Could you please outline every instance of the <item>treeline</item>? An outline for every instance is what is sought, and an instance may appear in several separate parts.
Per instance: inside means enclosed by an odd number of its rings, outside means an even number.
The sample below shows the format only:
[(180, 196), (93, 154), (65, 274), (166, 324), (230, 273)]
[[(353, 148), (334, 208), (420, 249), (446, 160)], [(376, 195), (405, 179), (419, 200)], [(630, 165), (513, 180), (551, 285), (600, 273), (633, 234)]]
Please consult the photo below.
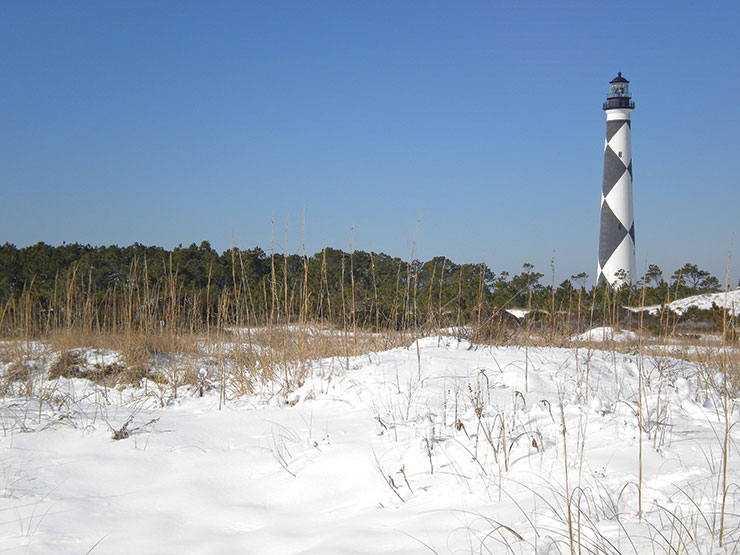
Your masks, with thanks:
[(259, 248), (244, 250), (233, 248), (219, 254), (205, 241), (171, 250), (136, 243), (128, 247), (69, 244), (52, 246), (42, 243), (19, 249), (7, 243), (0, 247), (0, 324), (4, 333), (21, 327), (36, 332), (67, 327), (112, 330), (129, 327), (152, 328), (165, 325), (194, 331), (213, 325), (242, 325), (319, 320), (341, 325), (404, 329), (427, 324), (442, 325), (483, 324), (506, 308), (534, 308), (553, 313), (567, 311), (599, 313), (611, 306), (641, 304), (656, 304), (697, 293), (720, 290), (719, 280), (690, 263), (665, 280), (659, 267), (651, 264), (643, 283), (616, 291), (588, 287), (589, 275), (582, 272), (555, 286), (542, 283), (544, 276), (527, 263), (514, 276), (505, 271), (497, 274), (485, 264), (459, 264), (440, 256), (426, 262), (407, 261), (384, 254), (360, 251), (349, 252), (328, 248), (310, 256), (266, 252)]

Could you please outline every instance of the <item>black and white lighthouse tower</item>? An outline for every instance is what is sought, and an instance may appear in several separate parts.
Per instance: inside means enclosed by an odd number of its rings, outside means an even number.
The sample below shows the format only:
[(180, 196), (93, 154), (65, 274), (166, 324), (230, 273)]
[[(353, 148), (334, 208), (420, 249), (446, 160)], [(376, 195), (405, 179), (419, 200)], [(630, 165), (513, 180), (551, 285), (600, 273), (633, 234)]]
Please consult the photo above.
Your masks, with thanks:
[(635, 106), (629, 90), (629, 81), (620, 73), (611, 81), (607, 99), (603, 106), (607, 120), (601, 205), (601, 217), (597, 277), (597, 285), (606, 282), (613, 287), (635, 283), (635, 235), (633, 207), (631, 140), (631, 124), (630, 115)]

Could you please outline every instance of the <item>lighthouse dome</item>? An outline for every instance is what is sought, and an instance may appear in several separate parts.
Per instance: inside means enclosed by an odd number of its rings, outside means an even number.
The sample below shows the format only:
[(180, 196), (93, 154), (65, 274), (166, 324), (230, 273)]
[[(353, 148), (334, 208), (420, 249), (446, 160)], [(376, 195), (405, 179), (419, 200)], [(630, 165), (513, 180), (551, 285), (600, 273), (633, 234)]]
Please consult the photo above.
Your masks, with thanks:
[(618, 76), (610, 81), (609, 92), (607, 96), (607, 100), (603, 106), (603, 110), (616, 109), (634, 109), (635, 105), (631, 98), (631, 94), (629, 88), (629, 81), (622, 76), (621, 72), (618, 72)]
[(629, 83), (629, 81), (622, 76), (621, 72), (618, 72), (618, 75), (614, 79), (610, 81), (611, 84), (616, 83)]

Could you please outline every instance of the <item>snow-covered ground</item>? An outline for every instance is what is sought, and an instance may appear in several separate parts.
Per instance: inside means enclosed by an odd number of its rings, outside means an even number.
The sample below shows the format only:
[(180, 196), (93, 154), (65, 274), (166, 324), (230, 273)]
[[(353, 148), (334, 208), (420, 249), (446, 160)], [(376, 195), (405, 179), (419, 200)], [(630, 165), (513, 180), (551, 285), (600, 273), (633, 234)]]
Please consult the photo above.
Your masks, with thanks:
[[(740, 316), (740, 288), (736, 290), (711, 294), (705, 294), (688, 297), (674, 301), (668, 304), (669, 309), (680, 315), (684, 313), (689, 309), (693, 307), (704, 310), (709, 310), (716, 306), (721, 308), (726, 306), (729, 314), (736, 316)], [(661, 305), (654, 305), (641, 308), (630, 308), (630, 310), (637, 312), (641, 310), (646, 310), (651, 314), (655, 314), (661, 309)]]
[[(738, 551), (740, 461), (736, 428), (731, 429), (724, 548), (718, 548), (721, 460), (724, 424), (716, 391), (705, 383), (718, 381), (714, 373), (678, 359), (630, 355), (582, 348), (485, 347), (448, 337), (422, 339), (410, 347), (349, 358), (316, 361), (301, 388), (284, 394), (272, 383), (252, 395), (230, 398), (220, 407), (217, 388), (201, 396), (183, 386), (176, 394), (164, 387), (109, 389), (76, 378), (37, 383), (32, 398), (6, 393), (0, 407), (0, 553), (121, 554), (139, 553), (368, 554), (568, 553), (570, 542), (581, 542), (583, 553), (728, 553)], [(638, 429), (638, 377), (642, 371), (644, 432)], [(638, 485), (641, 473), (642, 519), (638, 518)], [(729, 411), (732, 425), (740, 418), (734, 402)]]
[(573, 337), (572, 340), (576, 341), (591, 342), (604, 342), (608, 341), (623, 342), (636, 342), (639, 338), (638, 334), (632, 331), (626, 330), (615, 330), (610, 327), (597, 327), (580, 334)]
[(529, 309), (506, 309), (506, 312), (512, 315), (518, 319), (521, 319), (525, 317), (530, 311)]

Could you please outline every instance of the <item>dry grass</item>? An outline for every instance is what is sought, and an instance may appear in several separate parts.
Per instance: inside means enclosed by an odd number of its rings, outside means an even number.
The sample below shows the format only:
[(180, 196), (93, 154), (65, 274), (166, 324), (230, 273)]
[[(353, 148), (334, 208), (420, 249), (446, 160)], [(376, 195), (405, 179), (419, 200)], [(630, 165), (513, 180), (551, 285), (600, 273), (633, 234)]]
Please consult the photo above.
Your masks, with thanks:
[[(573, 336), (598, 325), (579, 314), (560, 314), (551, 321), (545, 312), (522, 322), (498, 314), (484, 319), (479, 312), (475, 324), (442, 331), (435, 325), (397, 330), (387, 329), (372, 331), (364, 329), (350, 315), (342, 328), (335, 328), (321, 321), (311, 321), (305, 313), (293, 320), (278, 312), (262, 326), (246, 325), (247, 317), (239, 316), (235, 306), (225, 307), (224, 312), (235, 311), (231, 318), (207, 318), (207, 326), (154, 325), (153, 321), (133, 323), (116, 330), (96, 329), (90, 326), (60, 326), (42, 334), (21, 334), (0, 343), (1, 394), (33, 395), (33, 377), (39, 369), (35, 364), (34, 345), (41, 345), (46, 363), (46, 380), (85, 379), (105, 387), (138, 386), (162, 396), (176, 397), (180, 388), (189, 388), (190, 394), (202, 395), (209, 390), (218, 390), (222, 404), (257, 391), (266, 392), (290, 403), (290, 393), (305, 383), (317, 360), (331, 358), (348, 366), (350, 358), (411, 344), (418, 337), (452, 333), (478, 344), (599, 350), (628, 353), (637, 357), (665, 357), (690, 361), (700, 368), (708, 395), (724, 394), (727, 408), (727, 389), (735, 396), (740, 389), (740, 349), (736, 341), (723, 346), (721, 337), (678, 334), (673, 328), (654, 334), (643, 328), (633, 329), (640, 339), (629, 342), (574, 340)], [(566, 529), (563, 545), (572, 552), (581, 552), (582, 538), (599, 529), (588, 530), (591, 513), (581, 508), (580, 467), (569, 470), (568, 461), (579, 455), (580, 444), (566, 444), (565, 419), (561, 412), (564, 468), (567, 482), (564, 492), (562, 519)], [(640, 445), (658, 441), (660, 423), (643, 421), (640, 407)], [(607, 315), (603, 324), (619, 326), (618, 314)], [(725, 375), (729, 388), (723, 388), (717, 379), (718, 375)], [(500, 418), (502, 440), (506, 438), (503, 414)], [(494, 453), (500, 447), (488, 435)], [(726, 478), (717, 488), (728, 491)], [(646, 429), (647, 441), (642, 438), (643, 425)], [(729, 454), (730, 448), (725, 444), (722, 453)], [(509, 460), (502, 458), (505, 473)], [(679, 521), (676, 531), (685, 526)], [(642, 495), (640, 482), (637, 494)]]
[(31, 381), (32, 377), (32, 368), (27, 364), (19, 360), (15, 360), (8, 363), (4, 370), (0, 379), (0, 390), (4, 394), (9, 391), (9, 389), (13, 383), (27, 383)]
[(138, 380), (133, 380), (127, 373), (127, 368), (124, 364), (114, 363), (105, 364), (99, 362), (89, 365), (78, 350), (70, 350), (59, 353), (56, 359), (51, 365), (47, 373), (47, 379), (52, 380), (62, 378), (77, 378), (86, 379), (99, 384), (112, 385), (119, 382), (138, 384)]
[[(84, 378), (105, 385), (139, 385), (147, 381), (178, 387), (185, 385), (197, 388), (201, 393), (220, 384), (228, 398), (253, 392), (259, 385), (277, 381), (284, 393), (302, 385), (313, 361), (326, 358), (347, 358), (411, 344), (416, 337), (439, 334), (440, 330), (429, 327), (405, 331), (385, 330), (379, 333), (361, 329), (350, 322), (350, 329), (337, 329), (318, 322), (303, 321), (291, 325), (281, 324), (241, 328), (213, 325), (204, 332), (178, 331), (167, 328), (150, 330), (126, 329), (119, 332), (73, 329), (58, 329), (39, 339), (54, 362), (48, 365), (47, 379)], [(731, 389), (740, 390), (740, 349), (731, 345), (721, 350), (721, 337), (671, 334), (651, 335), (645, 330), (636, 330), (642, 339), (642, 347), (637, 342), (574, 340), (570, 326), (548, 327), (544, 321), (532, 319), (521, 324), (509, 318), (490, 319), (479, 327), (471, 326), (450, 331), (477, 344), (600, 349), (625, 353), (637, 353), (640, 348), (645, 356), (665, 356), (687, 360), (718, 371), (726, 369)], [(10, 383), (28, 381), (31, 371), (26, 347), (29, 342), (19, 338), (0, 342), (0, 363), (4, 366), (1, 385), (4, 391)], [(117, 357), (113, 362), (89, 361), (83, 356), (85, 351), (116, 353)]]
[[(119, 333), (83, 333), (78, 330), (62, 330), (30, 343), (44, 352), (42, 371), (45, 380), (84, 379), (106, 387), (123, 386), (145, 387), (149, 384), (170, 389), (172, 396), (176, 396), (178, 387), (187, 386), (201, 395), (213, 388), (221, 388), (224, 401), (253, 392), (260, 387), (270, 384), (277, 385), (275, 392), (285, 395), (305, 382), (314, 361), (329, 358), (343, 359), (410, 344), (415, 338), (408, 333), (392, 332), (381, 334), (360, 330), (354, 333), (315, 324), (298, 326), (215, 329), (208, 333), (149, 333), (128, 331)], [(3, 368), (0, 384), (6, 393), (12, 384), (30, 382), (33, 374), (28, 349), (29, 342), (17, 339), (0, 343), (0, 359)]]
[[(271, 274), (262, 291), (250, 288), (247, 280), (233, 276), (233, 287), (215, 292), (209, 282), (204, 291), (185, 291), (171, 260), (166, 280), (152, 287), (145, 260), (134, 260), (124, 284), (107, 292), (94, 292), (86, 274), (74, 271), (59, 277), (52, 301), (41, 302), (32, 282), (21, 295), (3, 305), (0, 334), (8, 340), (0, 344), (4, 388), (31, 373), (27, 348), (33, 341), (43, 345), (54, 365), (45, 364), (50, 378), (82, 377), (103, 383), (141, 385), (150, 381), (171, 386), (174, 396), (179, 386), (188, 385), (203, 390), (219, 386), (223, 398), (251, 392), (261, 384), (278, 383), (283, 393), (301, 385), (314, 360), (332, 357), (343, 358), (347, 364), (350, 357), (409, 344), (418, 337), (441, 334), (440, 327), (455, 322), (455, 334), (479, 344), (601, 349), (678, 357), (711, 365), (717, 362), (702, 359), (714, 356), (712, 349), (695, 338), (680, 336), (671, 317), (661, 315), (657, 334), (651, 337), (646, 328), (637, 330), (642, 343), (574, 341), (573, 336), (597, 325), (618, 327), (634, 316), (618, 307), (615, 296), (603, 295), (603, 306), (597, 306), (595, 292), (590, 301), (579, 291), (573, 293), (566, 310), (556, 310), (554, 296), (549, 310), (531, 311), (521, 322), (501, 308), (483, 308), (483, 263), (478, 284), (478, 296), (473, 311), (463, 312), (460, 286), (457, 301), (442, 305), (442, 269), (437, 307), (431, 287), (427, 293), (428, 315), (422, 318), (418, 311), (418, 268), (410, 262), (399, 266), (393, 307), (381, 318), (374, 290), (375, 306), (365, 329), (358, 317), (353, 249), (351, 243), (349, 256), (342, 260), (341, 303), (332, 305), (328, 279), (322, 266), (322, 276), (311, 283), (304, 254), (302, 284), (287, 287), (287, 257), (270, 253)], [(737, 346), (727, 349), (723, 368), (733, 384), (739, 384)], [(89, 350), (117, 353), (115, 362), (75, 360)], [(736, 345), (736, 318), (730, 318), (725, 324), (729, 346)], [(242, 260), (233, 259), (234, 272), (244, 272)], [(603, 313), (598, 324), (593, 317), (600, 309)], [(398, 281), (405, 272), (405, 282)]]

